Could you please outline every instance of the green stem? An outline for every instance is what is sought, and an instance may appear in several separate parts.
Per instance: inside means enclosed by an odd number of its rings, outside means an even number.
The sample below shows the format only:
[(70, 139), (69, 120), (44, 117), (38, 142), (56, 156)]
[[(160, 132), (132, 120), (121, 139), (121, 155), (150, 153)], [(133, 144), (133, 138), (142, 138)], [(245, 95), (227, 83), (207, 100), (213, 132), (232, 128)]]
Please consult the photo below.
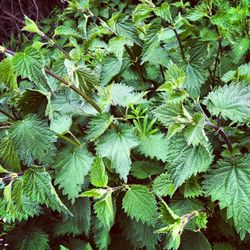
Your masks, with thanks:
[(83, 145), (81, 143), (71, 131), (68, 131), (68, 132), (76, 142), (80, 145)]
[(71, 139), (66, 136), (59, 134), (57, 134), (58, 137), (72, 144), (72, 145), (81, 146), (81, 143), (78, 143), (78, 142)]

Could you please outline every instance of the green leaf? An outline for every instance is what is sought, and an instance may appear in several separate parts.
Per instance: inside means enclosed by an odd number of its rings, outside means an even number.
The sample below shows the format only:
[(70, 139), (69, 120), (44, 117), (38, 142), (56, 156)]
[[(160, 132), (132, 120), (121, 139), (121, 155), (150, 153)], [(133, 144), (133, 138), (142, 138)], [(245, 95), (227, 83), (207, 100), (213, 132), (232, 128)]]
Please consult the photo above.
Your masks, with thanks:
[(141, 3), (143, 4), (138, 4), (135, 9), (133, 13), (133, 20), (136, 22), (140, 22), (138, 23), (145, 21), (143, 20), (147, 18), (150, 17), (152, 10), (153, 12), (153, 7), (151, 6), (147, 3)]
[(108, 128), (112, 122), (113, 120), (113, 116), (112, 116), (108, 113), (102, 113), (98, 114), (90, 120), (89, 124), (88, 125), (88, 129), (86, 133), (88, 135), (86, 136), (87, 140), (91, 140), (92, 141), (96, 139), (102, 135)]
[(242, 240), (246, 234), (250, 232), (250, 222), (247, 218), (248, 218), (250, 213), (250, 209), (248, 205), (250, 201), (250, 190), (247, 184), (250, 180), (250, 167), (249, 169), (250, 154), (246, 155), (241, 155), (230, 158), (225, 158), (218, 161), (216, 165), (209, 173), (205, 178), (203, 186), (207, 195), (211, 195), (212, 201), (218, 200), (221, 209), (226, 208), (227, 210), (227, 219), (232, 218), (237, 231), (240, 235)]
[(162, 172), (163, 168), (159, 163), (152, 161), (149, 160), (145, 161), (134, 161), (131, 167), (131, 172), (130, 174), (138, 179), (145, 179), (149, 178), (153, 175), (154, 175), (158, 174)]
[(245, 38), (238, 40), (233, 46), (233, 52), (235, 60), (238, 61), (246, 54), (249, 49), (250, 45), (250, 41), (249, 37), (245, 37)]
[[(185, 116), (183, 106), (180, 104), (176, 104), (173, 103), (169, 104), (164, 104), (160, 106), (153, 111), (155, 117), (167, 128), (174, 126), (172, 125), (181, 124), (190, 123), (191, 121), (190, 117)], [(184, 127), (180, 127), (181, 131)]]
[(68, 216), (64, 215), (59, 222), (55, 224), (55, 228), (54, 231), (56, 236), (69, 235), (74, 235), (72, 236), (81, 235), (83, 232), (86, 236), (89, 234), (90, 228), (90, 219), (91, 213), (90, 202), (88, 198), (80, 198), (76, 200), (76, 201), (73, 205), (68, 201), (64, 204), (66, 205), (73, 216)]
[(166, 161), (166, 157), (167, 155), (166, 151), (168, 150), (168, 143), (166, 138), (162, 133), (159, 133), (151, 135), (147, 136), (143, 136), (140, 140), (140, 143), (138, 147), (138, 151), (142, 154), (153, 159), (161, 160), (164, 162)]
[(54, 34), (54, 36), (68, 36), (78, 38), (82, 39), (82, 35), (75, 29), (71, 27), (67, 26), (63, 25), (65, 26), (59, 26), (55, 29)]
[(175, 187), (171, 179), (170, 178), (170, 174), (166, 173), (162, 173), (162, 174), (156, 177), (153, 182), (152, 186), (153, 192), (159, 196), (172, 196), (175, 190)]
[(98, 250), (107, 250), (110, 239), (109, 232), (110, 229), (104, 226), (102, 222), (99, 219), (95, 218), (92, 223), (93, 224), (92, 231), (92, 232), (94, 236), (94, 240), (96, 247), (97, 245)]
[(175, 136), (170, 139), (169, 142), (167, 154), (167, 164), (168, 162), (167, 168), (171, 174), (171, 179), (173, 180), (176, 187), (177, 188), (183, 184), (187, 179), (194, 175), (198, 173), (207, 171), (213, 159), (210, 150), (201, 145), (195, 147), (187, 144), (185, 140), (182, 136)]
[(145, 247), (148, 250), (155, 250), (156, 244), (157, 246), (158, 235), (154, 233), (154, 228), (151, 226), (142, 222), (130, 219), (128, 217), (124, 217), (126, 218), (122, 221), (122, 233), (131, 243), (136, 249), (141, 249)]
[(72, 119), (71, 115), (54, 115), (54, 116), (50, 124), (50, 129), (55, 132), (59, 134), (63, 134), (67, 133), (72, 125)]
[(10, 136), (5, 136), (7, 137), (3, 137), (0, 142), (0, 160), (3, 166), (8, 170), (14, 172), (19, 172), (21, 169), (19, 158), (15, 149), (15, 147), (12, 140), (8, 137)]
[(102, 198), (108, 191), (108, 189), (98, 188), (99, 189), (93, 188), (95, 189), (91, 189), (86, 191), (81, 194), (80, 193), (80, 197), (92, 197), (96, 199)]
[(18, 88), (17, 83), (16, 74), (15, 76), (14, 70), (11, 59), (7, 58), (0, 62), (0, 82), (2, 82), (6, 84), (11, 90)]
[(54, 143), (56, 139), (53, 132), (49, 130), (49, 129), (46, 123), (36, 116), (32, 115), (28, 115), (22, 120), (17, 122), (11, 127), (10, 132), (10, 138), (20, 158), (24, 163), (28, 165), (32, 163), (36, 160), (41, 163), (48, 163), (53, 156), (55, 152), (55, 148)]
[(202, 189), (199, 183), (196, 178), (193, 177), (186, 181), (186, 183), (184, 185), (184, 198), (192, 198), (202, 195), (203, 193)]
[(63, 203), (62, 203), (55, 190), (51, 182), (51, 178), (49, 174), (46, 172), (44, 168), (40, 167), (37, 167), (33, 166), (35, 167), (30, 167), (24, 174), (22, 178), (23, 180), (23, 195), (27, 197), (32, 201), (42, 205), (46, 205), (52, 209), (61, 212), (68, 214), (70, 214), (70, 213)]
[(55, 184), (58, 184), (60, 189), (63, 189), (63, 194), (66, 194), (73, 204), (76, 197), (78, 197), (79, 192), (82, 190), (82, 186), (84, 183), (85, 178), (88, 174), (91, 168), (93, 161), (93, 157), (85, 148), (81, 147), (75, 148), (67, 148), (60, 153), (58, 157), (57, 161), (54, 165), (55, 171), (56, 173)]
[(101, 76), (101, 81), (102, 85), (106, 85), (120, 72), (122, 65), (122, 64), (118, 59), (110, 57), (106, 57), (102, 65)]
[(133, 42), (132, 42), (125, 37), (117, 36), (119, 37), (115, 37), (111, 39), (110, 38), (109, 44), (109, 48), (107, 48), (111, 51), (109, 52), (113, 52), (117, 58), (119, 62), (122, 62), (124, 50), (124, 46), (132, 46), (133, 44)]
[(94, 206), (94, 210), (96, 214), (98, 219), (100, 220), (104, 227), (111, 228), (114, 222), (115, 214), (112, 198), (112, 192), (107, 192), (104, 198), (100, 199), (100, 200), (95, 202)]
[(208, 139), (204, 130), (205, 122), (205, 117), (203, 114), (199, 113), (194, 113), (192, 120), (193, 118), (192, 124), (188, 125), (188, 126), (185, 130), (185, 137), (188, 143), (188, 145), (191, 145), (196, 146), (200, 144), (206, 146), (207, 142), (208, 144)]
[(42, 36), (44, 35), (40, 30), (34, 21), (27, 16), (25, 14), (25, 25), (22, 29), (22, 30), (27, 31), (32, 33), (36, 33)]
[(201, 87), (205, 82), (205, 77), (203, 68), (200, 65), (192, 63), (191, 64), (187, 64), (185, 67), (186, 77), (185, 86), (188, 92), (192, 97), (196, 98), (200, 95), (200, 91)]
[(122, 125), (118, 128), (118, 132), (113, 129), (108, 130), (100, 139), (96, 147), (98, 154), (103, 157), (108, 157), (111, 161), (112, 166), (115, 170), (126, 183), (127, 179), (127, 176), (129, 172), (131, 164), (130, 154), (130, 150), (138, 145), (138, 141), (133, 135), (133, 128), (128, 125)]
[(132, 86), (128, 86), (124, 84), (120, 83), (118, 84), (113, 84), (110, 86), (111, 90), (110, 88), (111, 101), (113, 105), (117, 105), (119, 106), (126, 107), (133, 104), (137, 104), (141, 102), (144, 95), (144, 93), (138, 93), (134, 92), (134, 88)]
[(160, 26), (158, 25), (151, 25), (147, 31), (147, 32), (144, 38), (144, 43), (141, 58), (141, 64), (145, 63), (145, 62), (150, 60), (151, 56), (155, 53), (155, 50), (159, 48), (160, 43), (158, 37), (158, 33), (160, 29)]
[(38, 87), (47, 88), (47, 78), (44, 71), (45, 63), (42, 53), (38, 50), (32, 47), (26, 47), (24, 51), (25, 52), (19, 52), (15, 54), (12, 60), (13, 64), (16, 74), (21, 76), (23, 78), (27, 78), (34, 82)]
[(96, 159), (95, 159), (92, 167), (90, 173), (90, 178), (91, 184), (97, 187), (107, 187), (108, 180), (108, 176), (105, 169), (105, 166), (101, 157), (96, 157)]
[(119, 36), (124, 37), (128, 39), (132, 42), (137, 44), (137, 45), (141, 46), (141, 42), (137, 34), (137, 31), (135, 25), (133, 23), (126, 21), (128, 22), (117, 22), (115, 28), (116, 28), (116, 32)]
[(172, 19), (170, 10), (170, 6), (167, 2), (163, 2), (165, 3), (162, 3), (160, 7), (156, 7), (155, 10), (154, 9), (156, 15), (171, 23), (172, 21)]
[(45, 250), (49, 248), (49, 237), (45, 232), (38, 228), (36, 228), (36, 229), (29, 232), (24, 233), (26, 234), (22, 234), (19, 231), (19, 235), (21, 234), (22, 236), (22, 240), (16, 245), (19, 250), (35, 250), (33, 249), (41, 250)]
[(235, 122), (244, 122), (249, 121), (250, 115), (250, 88), (249, 84), (243, 83), (238, 83), (236, 84), (224, 85), (223, 87), (219, 87), (211, 92), (209, 94), (204, 102), (207, 106), (208, 110), (214, 115), (218, 116), (219, 114), (225, 119), (229, 119)]
[(182, 87), (185, 81), (186, 77), (185, 72), (180, 68), (176, 65), (172, 63), (171, 62), (169, 66), (168, 64), (168, 69), (166, 73), (165, 74), (165, 83), (158, 88), (158, 90), (166, 90), (168, 91), (169, 89), (180, 88)]
[(181, 218), (180, 216), (176, 215), (163, 199), (161, 199), (160, 204), (160, 215), (159, 217), (164, 223), (168, 225), (169, 224), (179, 223)]
[(154, 197), (145, 186), (138, 185), (134, 185), (127, 191), (124, 197), (122, 202), (122, 206), (127, 215), (131, 217), (133, 219), (134, 217), (136, 221), (140, 221), (144, 223), (146, 223), (150, 225), (155, 223), (156, 218), (157, 214), (157, 209), (156, 202)]
[(196, 250), (212, 250), (211, 246), (209, 242), (202, 232), (193, 232), (188, 230), (184, 232), (181, 238), (181, 241), (180, 250), (191, 250), (189, 249)]
[(66, 59), (64, 63), (67, 70), (70, 81), (71, 82), (83, 91), (89, 93), (94, 92), (95, 88), (98, 84), (97, 78), (96, 77), (96, 73), (91, 70), (84, 65), (80, 65), (76, 66), (73, 62), (67, 59)]

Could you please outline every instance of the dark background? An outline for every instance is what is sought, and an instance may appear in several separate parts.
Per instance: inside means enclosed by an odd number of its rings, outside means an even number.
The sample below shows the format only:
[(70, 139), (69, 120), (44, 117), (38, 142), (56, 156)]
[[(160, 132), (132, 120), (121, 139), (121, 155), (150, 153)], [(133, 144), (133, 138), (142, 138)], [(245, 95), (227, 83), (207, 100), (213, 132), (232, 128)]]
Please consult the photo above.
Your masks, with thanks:
[(16, 36), (20, 35), (22, 26), (23, 26), (19, 20), (23, 20), (24, 14), (28, 16), (35, 21), (38, 21), (46, 18), (55, 7), (64, 8), (65, 4), (60, 0), (0, 0), (0, 44), (11, 39), (11, 33)]

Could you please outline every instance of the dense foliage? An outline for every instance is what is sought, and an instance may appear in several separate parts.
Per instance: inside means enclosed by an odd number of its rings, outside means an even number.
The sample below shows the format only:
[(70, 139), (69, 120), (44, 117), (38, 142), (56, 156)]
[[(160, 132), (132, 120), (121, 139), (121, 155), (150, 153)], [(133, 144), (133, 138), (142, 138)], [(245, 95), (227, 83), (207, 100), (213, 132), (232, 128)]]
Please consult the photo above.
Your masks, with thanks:
[[(249, 249), (250, 241), (250, 81), (249, 47), (250, 41), (248, 0), (232, 1), (228, 0), (186, 1), (156, 1), (144, 0), (140, 2), (69, 0), (66, 9), (55, 18), (46, 20), (39, 26), (27, 16), (23, 29), (26, 34), (33, 33), (23, 43), (23, 49), (17, 52), (1, 45), (0, 50), (4, 56), (0, 64), (0, 150), (1, 196), (0, 200), (1, 236), (6, 249), (44, 250), (49, 249), (152, 249), (216, 250)], [(52, 23), (57, 29), (51, 29)]]

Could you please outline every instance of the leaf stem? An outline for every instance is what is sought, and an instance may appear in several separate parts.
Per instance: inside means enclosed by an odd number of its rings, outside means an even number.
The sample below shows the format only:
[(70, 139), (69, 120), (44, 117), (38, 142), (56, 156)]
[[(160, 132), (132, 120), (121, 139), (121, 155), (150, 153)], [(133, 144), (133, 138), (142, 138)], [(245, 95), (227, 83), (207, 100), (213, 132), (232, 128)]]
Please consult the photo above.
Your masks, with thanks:
[(1, 109), (0, 108), (0, 113), (1, 113), (12, 120), (16, 120), (14, 117), (5, 111)]
[(145, 83), (142, 71), (141, 72), (141, 68), (138, 60), (136, 60), (135, 56), (133, 54), (130, 49), (127, 45), (124, 45), (124, 46), (130, 57), (132, 61), (133, 61), (137, 71), (140, 77), (140, 80), (142, 85), (142, 89), (144, 92), (145, 88)]
[(45, 68), (45, 72), (49, 75), (50, 75), (54, 78), (61, 82), (65, 85), (67, 86), (77, 93), (81, 96), (89, 103), (100, 113), (101, 111), (101, 109), (95, 101), (86, 94), (80, 90), (80, 89), (73, 85), (68, 81), (60, 77), (51, 71), (47, 68)]
[(231, 152), (233, 151), (232, 144), (229, 138), (222, 128), (210, 122), (206, 122), (205, 125), (206, 126), (207, 126), (213, 129), (220, 134), (223, 138), (225, 142), (226, 143), (229, 150)]
[(172, 29), (174, 32), (178, 42), (181, 54), (182, 57), (185, 62), (187, 62), (187, 61), (184, 51), (181, 41), (181, 40), (175, 27), (172, 27)]
[(68, 132), (72, 137), (78, 144), (79, 146), (83, 145), (81, 143), (71, 131), (68, 131)]
[(215, 63), (213, 71), (212, 80), (214, 82), (216, 77), (216, 73), (219, 62), (219, 58), (222, 46), (221, 43), (221, 38), (219, 38), (218, 43), (218, 48), (215, 60)]
[(81, 146), (81, 143), (78, 142), (73, 140), (68, 137), (61, 134), (57, 134), (58, 137), (72, 144), (72, 145)]

